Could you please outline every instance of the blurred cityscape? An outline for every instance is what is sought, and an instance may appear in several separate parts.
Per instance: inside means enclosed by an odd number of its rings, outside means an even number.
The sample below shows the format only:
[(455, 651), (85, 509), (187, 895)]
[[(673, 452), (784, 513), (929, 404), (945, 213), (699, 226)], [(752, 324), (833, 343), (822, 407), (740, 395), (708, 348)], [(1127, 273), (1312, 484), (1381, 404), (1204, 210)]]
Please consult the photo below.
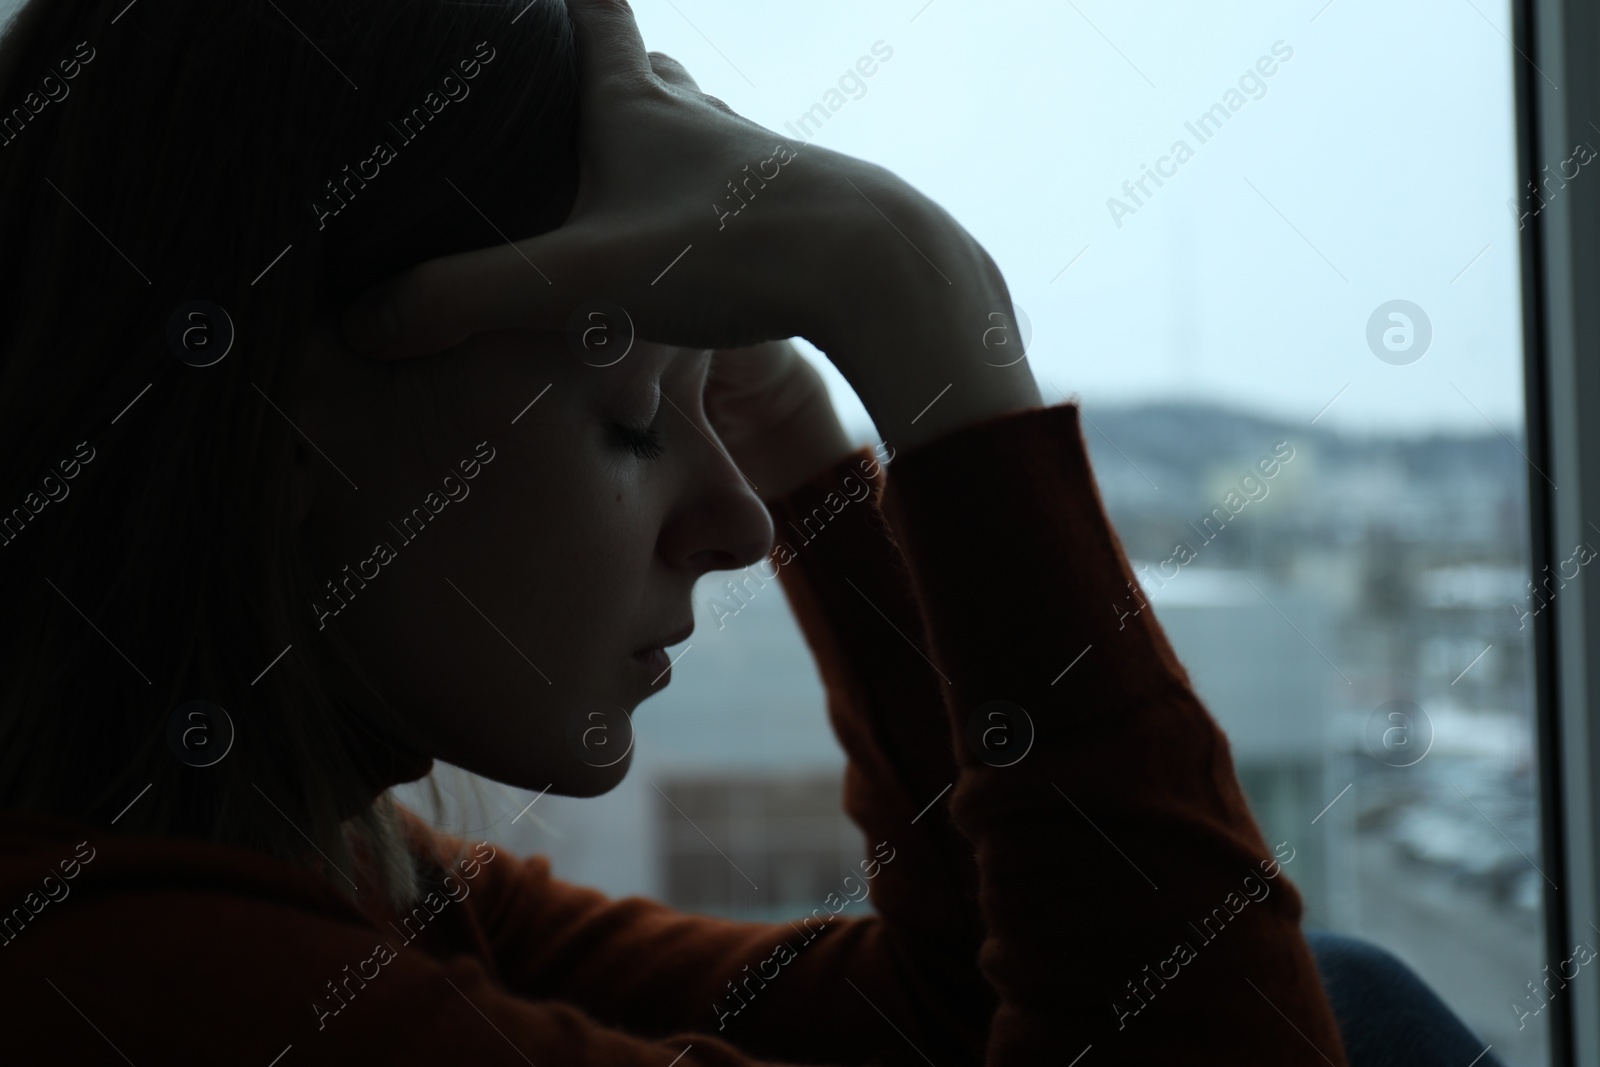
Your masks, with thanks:
[[(1512, 1067), (1543, 1067), (1546, 1017), (1528, 990), (1543, 977), (1541, 898), (1528, 617), (1551, 593), (1530, 597), (1526, 537), (1526, 462), (1502, 436), (1361, 437), (1199, 405), (1165, 404), (1089, 411), (1085, 429), (1101, 492), (1150, 602), (1208, 707), (1228, 734), (1238, 774), (1269, 843), (1289, 841), (1298, 851), (1292, 878), (1307, 899), (1306, 925), (1365, 936), (1400, 956)], [(598, 799), (540, 798), (483, 783), (489, 810), (457, 828), (551, 860), (556, 876), (619, 895), (645, 894), (690, 911), (744, 918), (789, 918), (812, 911), (866, 852), (861, 835), (841, 812), (842, 754), (824, 715), (824, 693), (782, 593), (770, 586), (720, 625), (709, 604), (727, 576), (717, 572), (697, 586), (697, 634), (678, 650), (673, 686), (637, 710), (634, 767), (616, 790)], [(439, 773), (441, 787), (462, 798), (465, 776), (451, 769)], [(870, 897), (844, 912), (870, 912)]]

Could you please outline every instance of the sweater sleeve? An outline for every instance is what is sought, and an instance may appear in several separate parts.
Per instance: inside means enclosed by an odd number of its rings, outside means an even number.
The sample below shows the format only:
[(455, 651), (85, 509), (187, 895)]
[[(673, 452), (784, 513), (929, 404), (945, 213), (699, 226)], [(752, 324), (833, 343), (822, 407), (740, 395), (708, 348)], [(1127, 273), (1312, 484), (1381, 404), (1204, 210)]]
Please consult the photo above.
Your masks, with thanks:
[[(881, 473), (863, 449), (771, 506), (781, 545), (774, 562), (828, 687), (830, 720), (848, 756), (844, 805), (870, 841), (858, 883), (796, 923), (741, 923), (688, 915), (638, 897), (619, 901), (553, 880), (541, 857), (499, 867), (480, 884), (475, 908), (506, 989), (522, 998), (557, 999), (601, 1024), (644, 1038), (699, 1032), (746, 1054), (787, 1062), (1065, 1064), (1093, 1049), (1121, 1064), (1344, 1063), (1338, 1032), (1300, 927), (1301, 898), (1280, 870), (1292, 841), (1269, 850), (1244, 803), (1223, 733), (1199, 701), (1152, 613), (1130, 597), (1131, 568), (1099, 501), (1074, 405), (1010, 413), (903, 452)], [(869, 890), (877, 916), (830, 919), (835, 903)]]
[[(907, 563), (935, 661), (948, 677), (944, 708), (961, 769), (950, 807), (956, 826), (976, 845), (986, 937), (980, 956), (982, 972), (1001, 998), (986, 1063), (1071, 1062), (1088, 1050), (1125, 1064), (1340, 1064), (1344, 1051), (1308, 945), (1300, 932), (1301, 898), (1280, 867), (1294, 855), (1292, 840), (1268, 849), (1246, 805), (1223, 732), (1199, 700), (1151, 610), (1145, 606), (1093, 480), (1075, 403), (1017, 412), (958, 429), (898, 458), (880, 500)], [(1030, 744), (1024, 755), (997, 754), (982, 732), (993, 721)]]

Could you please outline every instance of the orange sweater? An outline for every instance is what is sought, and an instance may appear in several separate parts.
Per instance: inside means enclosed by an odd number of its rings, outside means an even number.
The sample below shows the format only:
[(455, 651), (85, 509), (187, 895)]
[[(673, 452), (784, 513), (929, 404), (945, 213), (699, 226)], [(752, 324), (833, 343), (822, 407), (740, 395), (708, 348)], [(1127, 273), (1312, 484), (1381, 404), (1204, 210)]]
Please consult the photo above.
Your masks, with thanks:
[[(901, 453), (879, 472), (865, 448), (770, 506), (779, 532), (824, 507), (830, 528), (780, 569), (782, 583), (822, 671), (831, 723), (849, 758), (843, 804), (873, 851), (860, 865), (878, 914), (829, 922), (749, 923), (686, 915), (644, 898), (616, 899), (553, 879), (547, 861), (478, 846), (452, 884), (411, 917), (365, 913), (308, 870), (229, 846), (121, 837), (63, 819), (6, 812), (0, 819), (0, 1064), (535, 1064), (539, 1067), (804, 1064), (1072, 1065), (1343, 1065), (1342, 1043), (1299, 924), (1302, 901), (1279, 864), (1292, 860), (1294, 841), (1268, 847), (1246, 808), (1223, 734), (1200, 702), (1150, 610), (1129, 613), (1131, 569), (1097, 496), (1074, 404), (1002, 415)], [(840, 485), (870, 470), (873, 500), (846, 506)]]

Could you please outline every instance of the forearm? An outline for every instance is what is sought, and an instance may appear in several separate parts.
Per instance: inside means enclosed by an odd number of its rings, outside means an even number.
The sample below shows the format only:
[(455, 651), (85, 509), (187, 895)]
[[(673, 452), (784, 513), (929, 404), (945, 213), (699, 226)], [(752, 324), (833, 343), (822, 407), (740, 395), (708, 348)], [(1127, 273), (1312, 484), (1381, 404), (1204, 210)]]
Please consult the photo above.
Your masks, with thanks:
[[(1128, 594), (1134, 574), (1098, 493), (1075, 405), (1061, 405), (960, 430), (896, 457), (879, 502), (916, 592), (928, 653), (948, 681), (942, 692), (960, 779), (948, 798), (952, 821), (973, 843), (981, 869), (980, 901), (989, 938), (980, 957), (983, 973), (1002, 1000), (988, 1062), (1067, 1062), (1092, 1043), (1096, 1052), (1126, 1064), (1342, 1063), (1337, 1027), (1300, 928), (1301, 900), (1279, 867), (1293, 859), (1293, 840), (1269, 851), (1238, 784), (1226, 737), (1199, 698), (1153, 613)], [(1001, 709), (1002, 737), (1021, 739), (1015, 758), (985, 751), (970, 731), (986, 707)], [(1156, 994), (1153, 1016), (1141, 1014), (1149, 994)], [(1160, 968), (1162, 985), (1141, 985)]]

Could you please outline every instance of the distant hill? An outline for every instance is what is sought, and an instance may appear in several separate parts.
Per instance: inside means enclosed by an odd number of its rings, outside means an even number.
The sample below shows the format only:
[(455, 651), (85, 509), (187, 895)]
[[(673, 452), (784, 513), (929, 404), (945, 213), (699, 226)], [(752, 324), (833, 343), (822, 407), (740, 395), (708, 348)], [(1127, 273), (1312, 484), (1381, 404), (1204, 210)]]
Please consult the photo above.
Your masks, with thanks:
[(1517, 450), (1526, 451), (1520, 427), (1502, 427), (1511, 443), (1487, 426), (1480, 434), (1409, 436), (1350, 435), (1298, 420), (1279, 420), (1211, 404), (1166, 402), (1126, 406), (1086, 407), (1085, 433), (1097, 472), (1110, 472), (1119, 450), (1159, 485), (1194, 484), (1219, 463), (1246, 465), (1284, 439), (1297, 449), (1308, 446), (1324, 470), (1395, 463), (1413, 481), (1526, 481), (1527, 463)]

